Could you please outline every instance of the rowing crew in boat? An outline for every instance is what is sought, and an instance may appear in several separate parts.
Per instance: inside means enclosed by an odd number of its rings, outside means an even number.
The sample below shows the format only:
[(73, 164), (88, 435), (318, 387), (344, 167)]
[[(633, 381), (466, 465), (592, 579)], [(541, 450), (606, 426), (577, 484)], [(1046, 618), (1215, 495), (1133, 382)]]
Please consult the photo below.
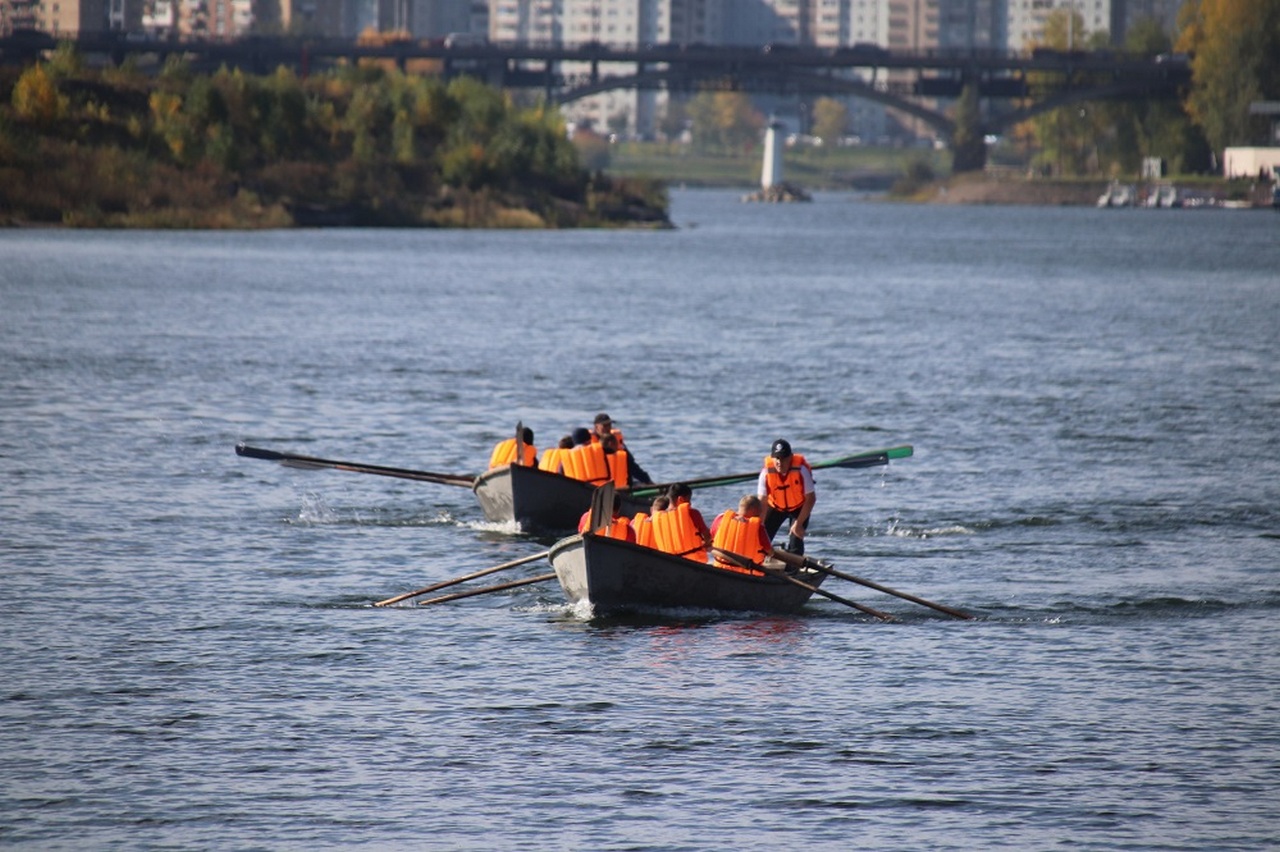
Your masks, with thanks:
[(499, 442), (493, 449), (489, 463), (489, 470), (508, 465), (524, 466), (562, 475), (594, 485), (612, 482), (615, 487), (623, 489), (642, 484), (651, 484), (652, 480), (636, 461), (625, 445), (621, 432), (612, 429), (612, 420), (605, 412), (596, 416), (592, 431), (579, 427), (572, 436), (563, 437), (556, 447), (546, 449), (539, 460), (533, 432), (529, 427), (518, 426), (516, 436)]
[[(760, 565), (773, 554), (773, 548), (762, 518), (762, 502), (755, 494), (744, 495), (739, 501), (737, 509), (729, 509), (717, 516), (709, 529), (700, 512), (691, 505), (691, 489), (685, 483), (675, 483), (668, 489), (668, 493), (655, 499), (651, 512), (641, 512), (629, 519), (622, 511), (621, 496), (614, 494), (612, 515), (592, 534), (626, 541), (701, 563), (707, 563), (710, 551), (712, 564), (727, 570), (759, 575), (763, 573), (722, 556), (726, 552), (745, 557), (752, 563)], [(589, 530), (592, 510), (587, 510), (579, 521), (578, 532), (585, 535)]]

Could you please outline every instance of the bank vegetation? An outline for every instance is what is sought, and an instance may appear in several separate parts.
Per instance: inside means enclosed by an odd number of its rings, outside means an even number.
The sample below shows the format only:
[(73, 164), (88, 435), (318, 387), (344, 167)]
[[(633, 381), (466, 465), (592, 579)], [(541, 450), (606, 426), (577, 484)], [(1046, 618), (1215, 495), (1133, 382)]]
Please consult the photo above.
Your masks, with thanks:
[(516, 106), (503, 93), (473, 79), (408, 75), (378, 66), (355, 66), (301, 78), (284, 68), (263, 77), (227, 70), (201, 75), (179, 60), (168, 63), (159, 74), (145, 75), (129, 65), (90, 69), (66, 46), (48, 60), (22, 69), (0, 68), (0, 225), (49, 224), (92, 227), (245, 228), (301, 225), (515, 227), (667, 226), (667, 198), (662, 185), (641, 179), (612, 178), (585, 170), (556, 110)]

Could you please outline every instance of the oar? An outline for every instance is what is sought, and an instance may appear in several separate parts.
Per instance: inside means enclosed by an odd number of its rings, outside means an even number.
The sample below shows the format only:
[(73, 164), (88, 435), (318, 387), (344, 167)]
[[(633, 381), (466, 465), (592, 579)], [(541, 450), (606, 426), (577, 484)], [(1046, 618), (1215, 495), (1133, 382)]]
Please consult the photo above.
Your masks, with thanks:
[(467, 475), (436, 473), (345, 461), (338, 461), (253, 447), (240, 443), (235, 446), (238, 455), (270, 461), (277, 461), (288, 466), (303, 469), (332, 469), (379, 475), (471, 488), (475, 480), (474, 476)]
[(505, 583), (462, 592), (453, 593), (419, 602), (418, 606), (426, 606), (449, 601), (485, 594), (556, 579), (557, 575), (553, 572), (545, 574)]
[(975, 616), (953, 608), (923, 599), (913, 595), (892, 589), (872, 581), (839, 571), (818, 560), (810, 559), (804, 559), (805, 566), (837, 578), (856, 583), (915, 603), (923, 605), (960, 619), (974, 620)]
[[(913, 453), (913, 447), (908, 444), (890, 448), (867, 451), (829, 460), (811, 463), (810, 467), (814, 469), (836, 468), (860, 468), (887, 465), (891, 459), (909, 458)], [(754, 480), (759, 476), (760, 470), (748, 473), (680, 481), (692, 488), (702, 488), (734, 484)], [(632, 497), (641, 498), (657, 496), (675, 482), (645, 485), (630, 491)]]
[[(742, 567), (761, 571), (770, 576), (781, 579), (803, 588), (887, 622), (898, 621), (894, 616), (845, 598), (803, 581), (786, 573), (755, 562), (744, 556), (717, 548), (712, 548), (713, 551)], [(778, 556), (786, 552), (775, 547), (773, 555)]]
[(547, 557), (551, 551), (547, 550), (539, 553), (448, 580), (442, 581), (415, 591), (403, 594), (374, 603), (378, 607), (387, 606), (414, 597), (484, 576), (515, 567)]

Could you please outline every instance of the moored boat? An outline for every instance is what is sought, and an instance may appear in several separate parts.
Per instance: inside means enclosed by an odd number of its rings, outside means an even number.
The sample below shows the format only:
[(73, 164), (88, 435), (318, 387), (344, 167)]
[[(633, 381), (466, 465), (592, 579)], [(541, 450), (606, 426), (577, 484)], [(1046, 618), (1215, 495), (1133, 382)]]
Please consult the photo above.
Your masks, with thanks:
[[(807, 568), (794, 575), (810, 588), (788, 581), (785, 577), (749, 574), (720, 568), (616, 539), (595, 535), (576, 535), (562, 540), (551, 548), (548, 558), (566, 595), (571, 602), (588, 601), (597, 612), (676, 608), (689, 608), (740, 611), (791, 612), (801, 609), (827, 575)], [(770, 561), (766, 567), (784, 569), (783, 563)]]
[[(516, 521), (524, 530), (577, 530), (580, 517), (590, 508), (595, 486), (590, 483), (532, 467), (505, 465), (488, 471), (475, 478), (472, 488), (487, 520), (498, 523)], [(622, 497), (622, 512), (629, 516), (648, 510), (650, 501), (632, 498), (624, 492), (618, 492)]]

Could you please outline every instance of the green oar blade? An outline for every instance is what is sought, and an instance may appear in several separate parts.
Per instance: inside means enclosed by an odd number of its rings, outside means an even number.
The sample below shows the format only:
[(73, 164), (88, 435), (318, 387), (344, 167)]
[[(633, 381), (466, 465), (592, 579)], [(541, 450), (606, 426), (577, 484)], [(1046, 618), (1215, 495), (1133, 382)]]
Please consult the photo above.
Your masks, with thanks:
[[(913, 448), (909, 444), (889, 448), (867, 451), (835, 459), (814, 463), (810, 466), (815, 469), (839, 467), (844, 468), (859, 468), (886, 465), (892, 459), (906, 458), (913, 454)], [(736, 484), (756, 480), (760, 471), (756, 472), (685, 481), (692, 489), (715, 487)], [(665, 491), (666, 484), (632, 489), (630, 493), (632, 497), (642, 499), (654, 497)]]

